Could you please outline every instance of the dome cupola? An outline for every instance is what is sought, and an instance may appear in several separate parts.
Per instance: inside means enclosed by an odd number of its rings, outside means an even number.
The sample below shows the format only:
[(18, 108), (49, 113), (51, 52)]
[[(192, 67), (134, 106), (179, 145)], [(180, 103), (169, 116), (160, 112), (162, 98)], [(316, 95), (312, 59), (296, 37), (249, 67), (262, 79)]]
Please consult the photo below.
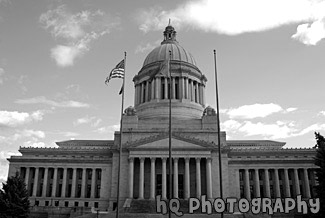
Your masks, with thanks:
[(169, 98), (171, 98), (172, 106), (172, 117), (175, 119), (198, 119), (202, 117), (205, 101), (205, 86), (207, 79), (198, 68), (192, 55), (181, 46), (176, 39), (176, 30), (169, 24), (163, 33), (164, 38), (160, 45), (152, 50), (147, 56), (140, 71), (133, 79), (135, 87), (135, 96), (134, 103), (139, 119), (160, 118), (168, 118), (169, 114)]

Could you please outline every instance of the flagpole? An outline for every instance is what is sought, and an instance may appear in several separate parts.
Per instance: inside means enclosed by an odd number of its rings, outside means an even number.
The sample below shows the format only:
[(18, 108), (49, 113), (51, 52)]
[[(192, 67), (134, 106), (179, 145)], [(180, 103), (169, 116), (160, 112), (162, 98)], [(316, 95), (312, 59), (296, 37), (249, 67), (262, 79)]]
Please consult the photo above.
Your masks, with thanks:
[[(169, 51), (169, 60), (168, 64), (169, 76), (169, 113), (169, 203), (172, 198), (172, 148), (171, 143), (172, 145), (171, 139), (172, 135), (171, 124), (171, 101), (172, 89), (171, 72), (170, 68), (171, 64), (171, 51)], [(171, 218), (171, 211), (169, 208), (169, 218)]]
[[(223, 199), (223, 193), (222, 176), (222, 169), (221, 152), (220, 134), (220, 125), (219, 108), (219, 101), (218, 90), (217, 73), (217, 67), (216, 54), (216, 50), (212, 50), (214, 51), (214, 58), (215, 70), (215, 74), (216, 92), (216, 97), (217, 115), (217, 119), (218, 137), (218, 144), (219, 162), (219, 176), (220, 182), (219, 180), (220, 186), (220, 198)], [(221, 212), (221, 218), (225, 217), (224, 216), (223, 212)]]
[(123, 127), (123, 122), (122, 122), (124, 107), (124, 89), (125, 85), (126, 67), (126, 52), (124, 52), (124, 73), (122, 87), (122, 98), (121, 107), (120, 124), (120, 141), (119, 154), (118, 171), (118, 175), (117, 192), (117, 201), (116, 214), (116, 218), (119, 218), (119, 209), (120, 191), (120, 179), (121, 181), (120, 175), (121, 167), (122, 149), (122, 145)]

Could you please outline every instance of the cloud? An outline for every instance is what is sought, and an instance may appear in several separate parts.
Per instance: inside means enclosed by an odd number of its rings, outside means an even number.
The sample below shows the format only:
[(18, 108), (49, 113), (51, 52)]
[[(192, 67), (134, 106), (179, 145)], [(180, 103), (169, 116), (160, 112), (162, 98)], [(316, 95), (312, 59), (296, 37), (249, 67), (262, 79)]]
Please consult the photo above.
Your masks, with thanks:
[(106, 133), (113, 133), (114, 131), (118, 131), (120, 129), (120, 125), (113, 125), (111, 126), (101, 127), (96, 130), (94, 130), (94, 132), (101, 133), (101, 134)]
[(2, 68), (0, 68), (0, 85), (3, 84), (4, 80), (3, 76), (5, 73), (4, 69)]
[(86, 10), (74, 14), (69, 11), (65, 5), (61, 5), (55, 9), (49, 10), (41, 15), (39, 19), (44, 26), (45, 29), (49, 30), (54, 38), (64, 40), (64, 44), (60, 44), (51, 49), (51, 57), (56, 61), (57, 65), (63, 67), (72, 66), (76, 58), (82, 57), (85, 53), (89, 51), (91, 42), (94, 41), (100, 37), (109, 33), (111, 29), (116, 27), (119, 23), (119, 19), (110, 16), (99, 10), (95, 11), (90, 11)]
[(318, 115), (323, 116), (325, 116), (325, 111), (320, 111)]
[(278, 122), (274, 124), (267, 124), (260, 122), (254, 123), (250, 121), (245, 121), (243, 125), (237, 130), (246, 134), (246, 136), (251, 136), (260, 135), (265, 137), (266, 138), (274, 139), (283, 138), (287, 138), (293, 136), (293, 133), (297, 130), (291, 126), (290, 126), (283, 122), (281, 123)]
[(296, 108), (290, 107), (292, 108), (288, 108), (284, 111), (288, 112), (292, 112), (297, 110), (297, 108)]
[(30, 137), (45, 138), (45, 133), (42, 131), (37, 130), (39, 131), (37, 131), (29, 129), (24, 129), (26, 130), (19, 131), (19, 133), (21, 136), (22, 137)]
[(0, 111), (0, 126), (17, 127), (15, 126), (21, 125), (34, 121), (39, 121), (43, 119), (43, 117), (44, 113), (41, 111), (36, 111), (31, 113), (14, 111)]
[(31, 140), (33, 141), (28, 141), (24, 142), (22, 147), (46, 147), (45, 143), (43, 142), (35, 141)]
[(322, 38), (324, 38), (321, 25), (323, 22), (325, 8), (323, 0), (318, 1), (304, 0), (248, 0), (244, 1), (240, 0), (198, 0), (194, 1), (188, 1), (179, 5), (174, 9), (168, 11), (158, 7), (153, 7), (139, 12), (137, 16), (140, 30), (147, 32), (154, 30), (160, 30), (166, 26), (169, 18), (172, 20), (172, 25), (178, 28), (189, 28), (198, 29), (209, 32), (217, 32), (222, 34), (233, 35), (251, 32), (257, 32), (269, 30), (278, 27), (289, 24), (294, 24), (303, 22), (308, 23), (307, 26), (300, 27), (299, 30), (293, 37), (314, 43)]
[(297, 136), (302, 135), (304, 135), (311, 132), (316, 132), (325, 131), (325, 124), (313, 124), (309, 126), (300, 131), (297, 135)]
[(150, 51), (156, 47), (159, 43), (162, 40), (157, 40), (157, 41), (153, 43), (153, 44), (149, 42), (144, 45), (141, 44), (137, 46), (135, 50), (135, 54), (142, 53), (147, 52), (145, 51)]
[(59, 102), (58, 101), (50, 100), (43, 96), (39, 96), (39, 97), (30, 98), (26, 99), (19, 99), (15, 101), (15, 103), (22, 104), (44, 104), (49, 105), (54, 107), (67, 108), (89, 108), (90, 106), (89, 104), (81, 102), (71, 100), (67, 101), (63, 101)]
[(279, 112), (283, 110), (281, 106), (280, 106), (276, 104), (270, 103), (268, 104), (261, 104), (245, 105), (235, 108), (228, 109), (226, 113), (228, 114), (230, 118), (235, 118), (250, 119), (259, 117), (263, 118), (272, 114), (275, 113)]
[(86, 124), (91, 123), (91, 126), (95, 127), (99, 125), (100, 122), (101, 124), (102, 120), (100, 119), (95, 118), (97, 117), (93, 117), (85, 116), (87, 117), (80, 118), (73, 122), (74, 125), (76, 126), (82, 124)]

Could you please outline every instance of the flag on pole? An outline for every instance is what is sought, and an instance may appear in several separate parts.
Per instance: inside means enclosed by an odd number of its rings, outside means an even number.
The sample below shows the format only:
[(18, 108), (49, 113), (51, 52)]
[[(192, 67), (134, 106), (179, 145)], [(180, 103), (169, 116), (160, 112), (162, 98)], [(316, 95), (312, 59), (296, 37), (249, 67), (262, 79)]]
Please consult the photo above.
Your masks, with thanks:
[[(108, 85), (109, 81), (113, 78), (124, 78), (125, 68), (125, 66), (124, 59), (118, 63), (115, 68), (112, 69), (109, 75), (106, 79), (105, 82), (106, 85)], [(122, 93), (123, 87), (122, 85), (121, 91), (118, 93), (120, 94)]]

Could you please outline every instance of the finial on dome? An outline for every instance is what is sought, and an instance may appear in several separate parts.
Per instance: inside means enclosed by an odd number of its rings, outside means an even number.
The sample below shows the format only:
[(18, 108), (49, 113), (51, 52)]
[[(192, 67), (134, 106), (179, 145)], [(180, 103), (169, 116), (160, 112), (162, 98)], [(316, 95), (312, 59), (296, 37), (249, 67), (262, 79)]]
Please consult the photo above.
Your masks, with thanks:
[(174, 28), (174, 27), (171, 26), (171, 19), (169, 19), (169, 22), (167, 28), (166, 26), (164, 33), (163, 31), (164, 38), (163, 42), (160, 44), (173, 43), (178, 43), (176, 39), (176, 32)]

